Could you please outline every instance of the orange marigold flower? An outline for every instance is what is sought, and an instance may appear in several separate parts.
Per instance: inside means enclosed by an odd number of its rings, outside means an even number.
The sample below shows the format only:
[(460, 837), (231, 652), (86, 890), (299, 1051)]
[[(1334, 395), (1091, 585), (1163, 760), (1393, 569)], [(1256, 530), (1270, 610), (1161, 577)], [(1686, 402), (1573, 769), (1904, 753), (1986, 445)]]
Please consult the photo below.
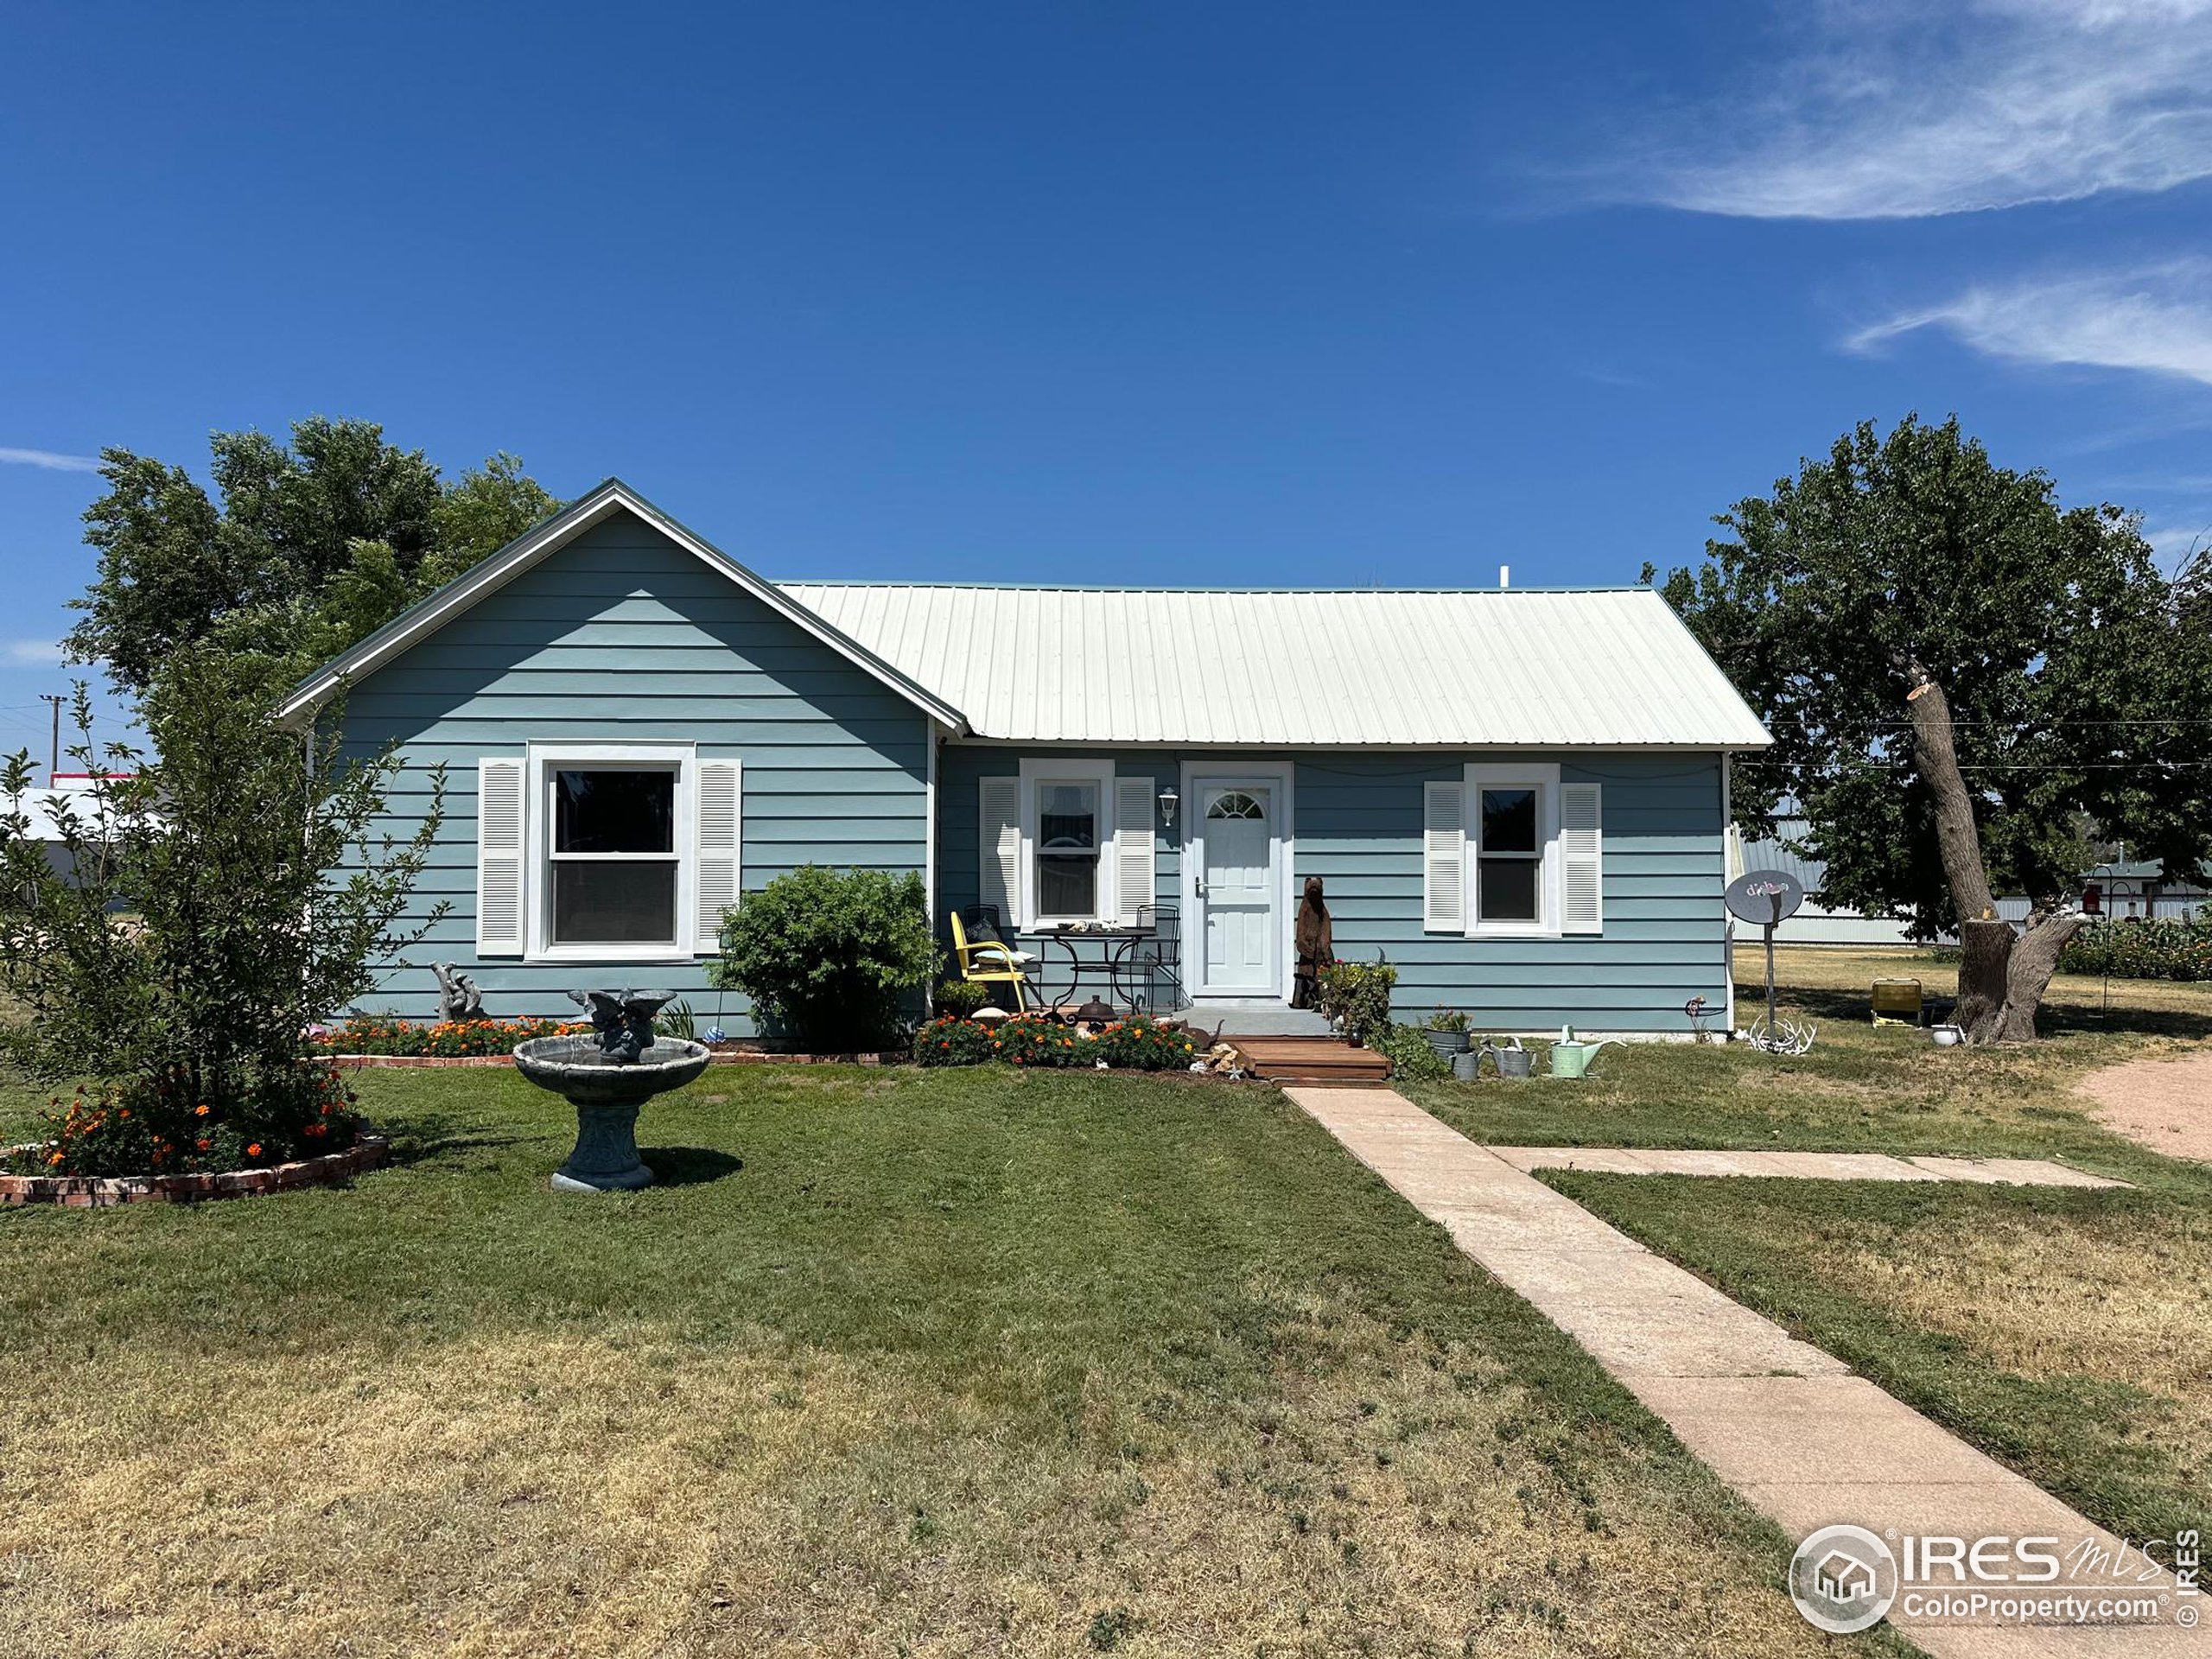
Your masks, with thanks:
[(260, 1143), (257, 1142), (249, 1145), (246, 1149), (247, 1155), (251, 1157), (257, 1157), (262, 1154), (262, 1147)]
[(203, 1117), (209, 1114), (210, 1109), (207, 1103), (201, 1103), (195, 1108), (194, 1116)]
[(203, 1137), (197, 1140), (195, 1143), (198, 1149), (203, 1152), (209, 1150), (211, 1147), (210, 1140)]

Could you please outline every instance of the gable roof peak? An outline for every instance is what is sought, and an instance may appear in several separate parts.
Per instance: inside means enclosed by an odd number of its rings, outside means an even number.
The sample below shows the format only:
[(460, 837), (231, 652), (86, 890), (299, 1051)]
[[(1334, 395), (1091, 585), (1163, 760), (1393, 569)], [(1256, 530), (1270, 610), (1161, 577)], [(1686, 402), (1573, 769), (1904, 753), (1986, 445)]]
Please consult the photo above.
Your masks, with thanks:
[(586, 494), (569, 503), (312, 673), (294, 688), (277, 711), (279, 720), (296, 723), (329, 700), (346, 682), (374, 671), (614, 513), (626, 511), (808, 633), (815, 637), (957, 734), (969, 729), (964, 715), (825, 619), (673, 518), (618, 477), (610, 476)]

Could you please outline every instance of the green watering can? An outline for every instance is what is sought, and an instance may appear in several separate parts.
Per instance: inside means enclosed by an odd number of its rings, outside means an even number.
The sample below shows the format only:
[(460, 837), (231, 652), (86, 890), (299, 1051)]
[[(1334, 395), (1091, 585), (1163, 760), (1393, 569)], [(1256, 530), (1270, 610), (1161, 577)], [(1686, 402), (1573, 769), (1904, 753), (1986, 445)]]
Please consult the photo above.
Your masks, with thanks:
[(1609, 1043), (1618, 1039), (1605, 1039), (1594, 1043), (1563, 1038), (1553, 1045), (1549, 1053), (1550, 1075), (1556, 1078), (1581, 1079), (1588, 1076), (1588, 1068), (1599, 1051)]

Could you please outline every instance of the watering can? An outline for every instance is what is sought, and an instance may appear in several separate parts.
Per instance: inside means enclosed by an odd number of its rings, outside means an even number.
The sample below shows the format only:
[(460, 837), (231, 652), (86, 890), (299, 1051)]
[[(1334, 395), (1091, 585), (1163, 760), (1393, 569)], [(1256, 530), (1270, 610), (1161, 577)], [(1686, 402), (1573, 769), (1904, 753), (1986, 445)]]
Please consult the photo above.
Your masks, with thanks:
[(1532, 1052), (1522, 1048), (1516, 1037), (1507, 1046), (1499, 1046), (1485, 1038), (1478, 1054), (1478, 1076), (1480, 1055), (1484, 1052), (1491, 1056), (1501, 1079), (1523, 1079), (1530, 1077), (1534, 1056)]
[(1552, 1045), (1549, 1056), (1551, 1076), (1557, 1078), (1582, 1079), (1587, 1076), (1588, 1068), (1602, 1047), (1619, 1039), (1604, 1039), (1594, 1043), (1573, 1039), (1562, 1039)]

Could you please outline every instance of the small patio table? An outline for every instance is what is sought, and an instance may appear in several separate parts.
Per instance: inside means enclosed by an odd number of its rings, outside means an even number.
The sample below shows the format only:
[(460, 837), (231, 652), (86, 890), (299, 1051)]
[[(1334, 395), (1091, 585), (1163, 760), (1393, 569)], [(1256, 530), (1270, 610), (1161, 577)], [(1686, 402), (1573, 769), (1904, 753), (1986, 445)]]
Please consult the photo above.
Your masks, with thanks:
[[(1117, 1006), (1137, 1007), (1136, 996), (1124, 992), (1123, 974), (1132, 951), (1138, 944), (1155, 936), (1154, 927), (1137, 925), (1107, 926), (1071, 925), (1039, 930), (1039, 938), (1057, 943), (1066, 957), (1070, 976), (1065, 999), (1071, 1001), (1084, 982), (1104, 983), (1109, 992), (1109, 1001)], [(1096, 956), (1087, 958), (1077, 951), (1077, 944), (1096, 941), (1103, 947)], [(1046, 990), (1052, 1006), (1057, 1007), (1061, 999)]]

